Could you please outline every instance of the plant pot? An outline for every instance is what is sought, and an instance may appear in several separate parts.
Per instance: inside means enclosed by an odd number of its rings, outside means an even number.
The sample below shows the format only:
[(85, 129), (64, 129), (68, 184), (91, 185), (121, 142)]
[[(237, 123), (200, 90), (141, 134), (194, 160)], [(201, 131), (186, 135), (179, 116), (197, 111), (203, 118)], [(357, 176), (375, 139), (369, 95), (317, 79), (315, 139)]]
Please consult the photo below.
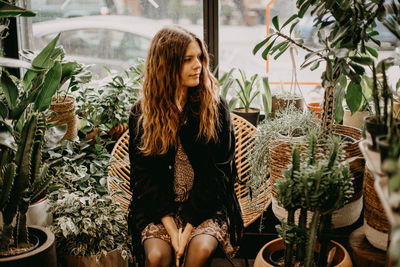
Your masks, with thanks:
[(128, 259), (123, 259), (120, 253), (117, 249), (115, 249), (105, 255), (103, 253), (97, 262), (96, 256), (81, 256), (65, 255), (64, 260), (65, 266), (74, 267), (78, 266), (81, 267), (112, 267), (116, 266), (121, 267), (128, 267)]
[(28, 227), (30, 234), (35, 235), (39, 238), (39, 243), (38, 247), (28, 252), (19, 255), (0, 258), (0, 266), (5, 267), (13, 267), (32, 266), (36, 266), (57, 267), (57, 262), (55, 242), (55, 238), (53, 233), (49, 230), (45, 228), (40, 226), (35, 226), (33, 225)]
[[(361, 130), (353, 127), (338, 125), (334, 125), (333, 133), (348, 136), (354, 140), (353, 142), (345, 142), (344, 150), (345, 152), (345, 159), (352, 159), (350, 162), (350, 171), (354, 178), (352, 181), (352, 185), (354, 192), (353, 196), (349, 200), (347, 204), (342, 208), (334, 212), (332, 217), (332, 221), (334, 228), (340, 228), (351, 225), (357, 221), (361, 214), (363, 206), (362, 191), (365, 161), (359, 148), (359, 143), (361, 139)], [(283, 178), (282, 170), (287, 169), (291, 162), (292, 150), (292, 141), (279, 144), (270, 148), (269, 159), (270, 182), (273, 186), (278, 180)], [(287, 216), (286, 210), (278, 205), (276, 199), (276, 192), (274, 188), (272, 188), (272, 210), (275, 216), (279, 219), (286, 218)], [(317, 151), (321, 152), (326, 151), (326, 147), (322, 144), (317, 146)], [(307, 145), (301, 145), (300, 150), (304, 150), (307, 149)]]
[(304, 103), (303, 98), (299, 97), (287, 99), (277, 98), (276, 96), (272, 96), (272, 105), (271, 112), (269, 116), (272, 118), (274, 118), (277, 111), (282, 110), (286, 108), (290, 105), (294, 105), (297, 109), (302, 110), (304, 109)]
[[(254, 267), (271, 267), (276, 266), (271, 263), (269, 259), (271, 254), (277, 251), (286, 249), (282, 238), (278, 238), (269, 242), (265, 245), (263, 247), (258, 253), (254, 262)], [(332, 266), (343, 267), (353, 267), (352, 262), (350, 257), (348, 253), (344, 247), (338, 243), (334, 241), (330, 241), (330, 247), (336, 247), (336, 252), (333, 258)]]
[(380, 158), (381, 164), (385, 161), (384, 160), (388, 158), (389, 154), (389, 144), (387, 140), (388, 136), (387, 134), (383, 134), (385, 135), (380, 135), (376, 137), (377, 150), (378, 150), (380, 154)]
[(400, 97), (396, 97), (394, 100), (393, 104), (393, 108), (394, 118), (399, 118), (400, 120)]
[(363, 231), (367, 239), (371, 245), (381, 250), (386, 251), (388, 242), (389, 223), (380, 199), (379, 198), (376, 190), (374, 185), (375, 181), (374, 175), (370, 169), (367, 166), (365, 169), (363, 189), (364, 203), (364, 220)]
[(51, 225), (52, 221), (52, 214), (48, 212), (47, 213), (48, 205), (48, 201), (47, 197), (45, 197), (35, 203), (31, 204), (28, 209), (26, 216), (27, 216), (27, 224), (30, 225), (34, 225), (43, 226), (45, 227)]
[(119, 124), (112, 128), (108, 133), (112, 138), (112, 139), (116, 140), (128, 129), (128, 125), (125, 123), (121, 124), (120, 122)]
[(56, 122), (56, 126), (57, 125), (67, 124), (67, 130), (65, 134), (60, 141), (60, 142), (66, 139), (73, 140), (77, 140), (77, 118), (75, 112), (75, 99), (71, 96), (59, 96), (57, 97), (53, 97), (50, 107), (50, 111), (51, 110), (55, 112), (55, 114), (50, 115), (49, 122)]
[(256, 108), (249, 108), (249, 112), (245, 112), (245, 109), (243, 108), (235, 108), (232, 112), (237, 115), (240, 116), (245, 119), (251, 123), (257, 128), (259, 116), (260, 110)]
[(373, 151), (377, 151), (377, 148), (376, 137), (380, 135), (384, 135), (388, 133), (388, 130), (386, 125), (379, 125), (376, 123), (375, 116), (371, 115), (373, 116), (368, 116), (364, 118), (364, 120), (366, 132), (368, 143), (368, 147)]
[(312, 102), (314, 103), (308, 103), (307, 106), (308, 110), (309, 110), (314, 114), (315, 114), (318, 119), (321, 119), (322, 115), (322, 107), (321, 103), (317, 102)]
[(343, 125), (354, 127), (360, 129), (361, 129), (364, 122), (364, 117), (368, 116), (370, 112), (366, 111), (358, 111), (351, 115), (351, 111), (347, 109), (345, 109), (343, 119)]

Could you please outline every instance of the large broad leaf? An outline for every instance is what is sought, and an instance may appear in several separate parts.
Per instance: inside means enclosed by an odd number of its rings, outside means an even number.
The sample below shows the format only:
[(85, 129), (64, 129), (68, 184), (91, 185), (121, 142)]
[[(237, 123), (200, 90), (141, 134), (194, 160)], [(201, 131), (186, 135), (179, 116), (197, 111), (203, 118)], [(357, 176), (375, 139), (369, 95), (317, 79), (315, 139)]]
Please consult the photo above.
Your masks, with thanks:
[(11, 68), (20, 68), (33, 69), (33, 66), (29, 63), (28, 62), (16, 59), (3, 57), (0, 57), (0, 66)]
[(347, 89), (346, 94), (345, 96), (347, 105), (349, 108), (352, 114), (353, 114), (360, 109), (362, 102), (362, 88), (360, 84), (355, 82), (351, 81)]
[(263, 104), (264, 108), (265, 116), (268, 116), (272, 109), (272, 96), (270, 88), (269, 83), (268, 77), (263, 77), (262, 79), (264, 91), (262, 95)]
[(21, 15), (19, 16), (31, 17), (37, 15), (34, 12), (26, 9), (21, 8), (2, 0), (0, 0), (0, 17), (13, 17)]
[(61, 87), (67, 80), (71, 78), (76, 68), (80, 66), (79, 65), (77, 62), (68, 62), (64, 64), (62, 64), (62, 70), (61, 81), (59, 87)]
[(3, 71), (1, 77), (1, 88), (7, 101), (8, 105), (10, 108), (14, 108), (16, 104), (18, 96), (18, 89), (17, 87), (11, 79), (6, 72)]
[(33, 67), (49, 69), (50, 68), (53, 66), (54, 62), (51, 56), (55, 48), (57, 42), (59, 38), (60, 34), (58, 34), (42, 51), (38, 54), (32, 62)]
[(50, 69), (46, 75), (43, 86), (38, 96), (35, 101), (34, 105), (34, 109), (39, 111), (40, 112), (41, 112), (47, 109), (50, 105), (53, 96), (58, 88), (61, 78), (61, 65), (59, 62), (55, 62), (54, 66)]
[(344, 87), (338, 86), (337, 87), (335, 99), (335, 121), (336, 123), (340, 123), (342, 120), (344, 115), (343, 102), (345, 92)]
[(8, 109), (3, 102), (0, 102), (0, 117), (1, 115), (2, 119), (6, 119), (8, 114)]

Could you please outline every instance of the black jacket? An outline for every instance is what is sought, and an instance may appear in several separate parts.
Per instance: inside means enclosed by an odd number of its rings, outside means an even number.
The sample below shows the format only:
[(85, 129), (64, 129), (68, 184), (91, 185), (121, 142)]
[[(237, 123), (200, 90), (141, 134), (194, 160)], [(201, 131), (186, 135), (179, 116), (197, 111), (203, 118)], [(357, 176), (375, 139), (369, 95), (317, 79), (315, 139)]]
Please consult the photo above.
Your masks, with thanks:
[[(231, 241), (235, 246), (241, 237), (243, 226), (239, 204), (234, 189), (234, 184), (237, 179), (236, 167), (234, 158), (235, 152), (235, 140), (233, 126), (230, 119), (230, 113), (226, 102), (222, 97), (218, 107), (220, 125), (217, 126), (218, 140), (207, 143), (203, 140), (197, 140), (196, 137), (199, 130), (199, 118), (193, 115), (197, 112), (188, 112), (187, 122), (180, 128), (178, 132), (182, 146), (192, 166), (194, 173), (194, 182), (187, 201), (183, 202), (180, 216), (184, 222), (189, 222), (195, 227), (204, 221), (211, 218), (229, 222), (229, 230)], [(176, 148), (170, 149), (166, 154), (160, 155), (144, 156), (138, 149), (143, 131), (140, 125), (137, 131), (140, 108), (139, 102), (132, 106), (129, 122), (130, 137), (129, 150), (131, 173), (131, 183), (132, 199), (129, 217), (129, 224), (133, 239), (134, 250), (138, 250), (140, 246), (141, 231), (151, 222), (160, 223), (163, 216), (173, 214), (177, 211), (177, 205), (174, 201), (174, 192), (173, 188), (174, 176), (174, 167)], [(196, 104), (188, 103), (186, 109), (196, 111)]]

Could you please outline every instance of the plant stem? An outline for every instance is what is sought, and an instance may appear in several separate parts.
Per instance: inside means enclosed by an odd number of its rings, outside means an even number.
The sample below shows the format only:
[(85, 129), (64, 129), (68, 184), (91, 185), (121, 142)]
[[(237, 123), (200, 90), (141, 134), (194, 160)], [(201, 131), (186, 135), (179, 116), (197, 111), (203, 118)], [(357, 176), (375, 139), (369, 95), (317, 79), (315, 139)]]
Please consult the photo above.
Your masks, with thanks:
[(307, 234), (306, 236), (307, 227), (306, 229), (307, 217), (307, 211), (305, 208), (301, 208), (300, 212), (299, 221), (299, 227), (302, 232), (301, 231), (301, 235), (299, 238), (300, 241), (298, 242), (296, 250), (296, 260), (302, 263), (304, 262), (305, 250), (306, 238)]
[(325, 215), (321, 216), (321, 221), (319, 229), (319, 237), (320, 247), (319, 256), (317, 264), (319, 266), (326, 266), (327, 262), (327, 252), (329, 240), (329, 236), (328, 234), (330, 231), (331, 221), (332, 217), (332, 213), (328, 213)]
[[(292, 263), (293, 255), (293, 240), (290, 238), (286, 238), (286, 247), (284, 255), (285, 263), (285, 267), (289, 267), (294, 265)], [(293, 228), (295, 219), (294, 221), (294, 219), (295, 209), (289, 209), (288, 212), (287, 227), (286, 232), (287, 230), (291, 231)]]
[(304, 266), (307, 267), (312, 267), (314, 255), (314, 251), (316, 242), (316, 238), (319, 224), (321, 216), (321, 212), (317, 210), (316, 210), (313, 215), (312, 220), (310, 226), (308, 243), (306, 249), (306, 254)]
[(317, 53), (315, 54), (322, 58), (326, 58), (321, 54), (322, 53), (316, 52), (305, 46), (297, 42), (288, 36), (279, 32), (274, 33), (281, 37), (287, 40), (295, 45), (300, 48), (308, 52), (313, 53)]

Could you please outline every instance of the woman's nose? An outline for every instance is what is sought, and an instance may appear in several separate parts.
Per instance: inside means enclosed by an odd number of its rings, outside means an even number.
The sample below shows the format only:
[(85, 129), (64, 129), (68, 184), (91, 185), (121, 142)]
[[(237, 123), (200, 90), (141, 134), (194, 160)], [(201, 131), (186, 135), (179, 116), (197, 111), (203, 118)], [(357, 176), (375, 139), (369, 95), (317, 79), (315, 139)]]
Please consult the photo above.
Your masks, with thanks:
[(196, 68), (194, 69), (201, 68), (202, 64), (200, 60), (201, 59), (196, 59), (195, 61), (194, 68)]

